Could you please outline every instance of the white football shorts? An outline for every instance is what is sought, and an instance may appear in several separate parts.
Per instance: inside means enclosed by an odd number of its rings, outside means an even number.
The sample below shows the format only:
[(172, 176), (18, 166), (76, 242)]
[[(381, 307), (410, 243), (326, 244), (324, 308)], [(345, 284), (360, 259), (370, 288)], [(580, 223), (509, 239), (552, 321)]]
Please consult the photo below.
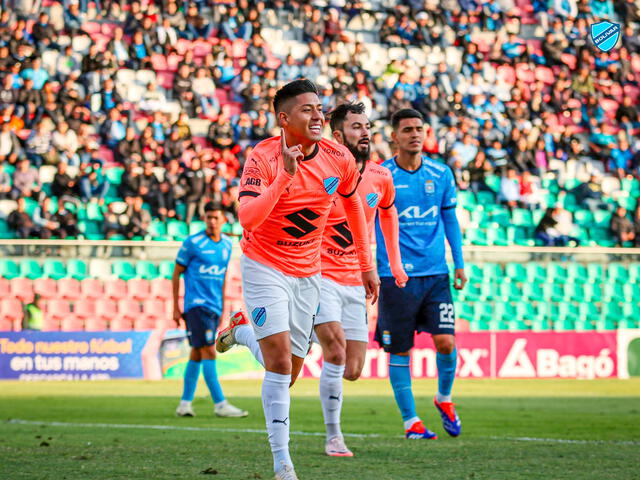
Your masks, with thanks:
[(369, 337), (366, 308), (366, 293), (363, 286), (345, 286), (323, 277), (321, 281), (320, 307), (314, 325), (318, 325), (329, 322), (340, 322), (345, 333), (346, 340), (368, 342)]
[(303, 359), (307, 355), (314, 323), (314, 318), (318, 310), (320, 293), (320, 274), (311, 277), (303, 278), (288, 276), (270, 267), (264, 265), (243, 255), (241, 259), (241, 268), (243, 292), (244, 299), (248, 314), (255, 332), (257, 340), (286, 331), (290, 332), (292, 354)]

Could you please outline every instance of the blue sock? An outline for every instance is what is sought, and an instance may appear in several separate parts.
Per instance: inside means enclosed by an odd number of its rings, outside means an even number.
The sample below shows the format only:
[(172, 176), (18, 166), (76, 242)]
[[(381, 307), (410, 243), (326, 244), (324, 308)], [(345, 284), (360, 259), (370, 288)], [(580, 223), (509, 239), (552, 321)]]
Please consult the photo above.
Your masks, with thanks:
[(197, 386), (198, 380), (200, 375), (200, 371), (201, 363), (189, 359), (184, 374), (184, 380), (183, 391), (182, 395), (181, 400), (190, 402), (193, 400)]
[(218, 403), (224, 401), (225, 399), (222, 389), (218, 380), (216, 368), (216, 361), (212, 359), (202, 360), (202, 365), (203, 373), (205, 381), (213, 399), (214, 403)]
[(394, 393), (397, 404), (401, 412), (404, 421), (417, 417), (414, 398), (412, 392), (410, 366), (409, 368), (410, 357), (390, 354), (389, 371), (390, 380)]
[(436, 363), (438, 371), (438, 394), (437, 398), (439, 402), (446, 401), (451, 402), (451, 391), (455, 377), (457, 362), (457, 350), (455, 349), (449, 354), (443, 354), (438, 352), (436, 355)]

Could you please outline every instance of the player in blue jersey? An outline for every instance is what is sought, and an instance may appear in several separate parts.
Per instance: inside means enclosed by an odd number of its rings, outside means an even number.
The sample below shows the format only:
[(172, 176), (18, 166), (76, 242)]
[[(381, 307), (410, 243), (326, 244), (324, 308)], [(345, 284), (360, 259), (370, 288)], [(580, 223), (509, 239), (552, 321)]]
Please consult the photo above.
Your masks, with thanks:
[[(206, 230), (190, 236), (185, 240), (177, 255), (175, 268), (172, 279), (173, 295), (173, 318), (179, 327), (181, 318), (185, 321), (191, 350), (190, 359), (185, 370), (183, 394), (179, 405), (176, 410), (177, 416), (195, 416), (192, 404), (201, 369), (214, 403), (215, 414), (222, 417), (245, 417), (249, 413), (230, 404), (225, 398), (217, 377), (216, 364), (215, 340), (219, 319), (223, 309), (223, 297), (225, 277), (232, 250), (232, 241), (227, 237), (222, 235), (221, 231), (226, 219), (221, 205), (209, 201), (204, 208)], [(179, 298), (180, 276), (184, 274), (185, 286), (184, 313), (180, 311)]]
[(434, 403), (441, 416), (444, 429), (450, 436), (458, 436), (462, 428), (451, 399), (451, 391), (455, 375), (457, 359), (454, 333), (455, 320), (448, 269), (445, 257), (445, 237), (450, 246), (455, 267), (454, 288), (462, 289), (467, 281), (464, 271), (461, 234), (455, 211), (456, 193), (454, 177), (449, 167), (422, 155), (425, 132), (423, 119), (420, 113), (411, 109), (402, 109), (392, 116), (392, 138), (397, 147), (398, 155), (381, 164), (391, 171), (396, 192), (395, 203), (399, 218), (401, 259), (409, 280), (404, 289), (398, 288), (391, 273), (380, 226), (376, 225), (378, 271), (381, 279), (378, 320), (375, 339), (390, 355), (389, 372), (391, 384), (403, 419), (406, 437), (413, 439), (436, 439), (436, 434), (426, 429), (417, 413), (411, 386), (411, 376), (409, 367), (410, 351), (414, 345), (414, 333), (430, 332), (437, 352), (438, 390)]

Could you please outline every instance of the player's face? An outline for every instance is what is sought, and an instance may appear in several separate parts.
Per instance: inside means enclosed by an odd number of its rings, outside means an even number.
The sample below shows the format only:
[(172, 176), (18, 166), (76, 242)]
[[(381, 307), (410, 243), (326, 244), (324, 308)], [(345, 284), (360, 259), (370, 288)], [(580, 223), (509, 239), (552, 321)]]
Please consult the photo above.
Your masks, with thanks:
[(421, 152), (425, 136), (425, 131), (423, 123), (419, 118), (408, 118), (401, 120), (397, 129), (392, 134), (392, 138), (398, 147), (399, 150), (410, 154), (416, 154)]
[(343, 130), (336, 137), (337, 141), (348, 147), (351, 152), (358, 161), (367, 161), (370, 157), (370, 147), (371, 125), (368, 118), (365, 114), (358, 114), (348, 113), (343, 125)]
[(207, 235), (220, 235), (222, 228), (226, 221), (226, 218), (222, 211), (218, 210), (213, 211), (205, 212), (204, 222), (205, 220), (206, 231)]
[(294, 98), (291, 102), (291, 106), (285, 111), (280, 113), (281, 124), (286, 132), (290, 142), (307, 143), (312, 143), (319, 142), (322, 138), (322, 133), (325, 121), (322, 109), (322, 105), (318, 97), (315, 93), (304, 93)]

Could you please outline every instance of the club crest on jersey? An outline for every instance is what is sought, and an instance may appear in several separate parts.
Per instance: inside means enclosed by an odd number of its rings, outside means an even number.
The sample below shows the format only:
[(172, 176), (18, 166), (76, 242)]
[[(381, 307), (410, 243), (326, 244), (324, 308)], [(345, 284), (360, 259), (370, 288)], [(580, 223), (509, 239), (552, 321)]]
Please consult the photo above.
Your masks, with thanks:
[(265, 307), (258, 307), (254, 309), (253, 310), (251, 314), (253, 320), (255, 324), (259, 327), (263, 326), (266, 320), (267, 316)]
[(339, 185), (339, 181), (338, 177), (328, 177), (323, 180), (325, 190), (327, 194), (331, 195), (335, 193)]
[(366, 201), (368, 206), (374, 209), (378, 202), (378, 197), (379, 197), (377, 193), (369, 193), (366, 197)]
[(426, 180), (425, 183), (425, 192), (430, 195), (435, 193), (435, 185), (433, 181), (434, 180)]
[(386, 346), (391, 345), (391, 334), (389, 331), (385, 330), (382, 335), (382, 344)]
[(209, 329), (205, 331), (205, 338), (207, 343), (213, 343), (214, 339), (214, 334), (213, 330)]

